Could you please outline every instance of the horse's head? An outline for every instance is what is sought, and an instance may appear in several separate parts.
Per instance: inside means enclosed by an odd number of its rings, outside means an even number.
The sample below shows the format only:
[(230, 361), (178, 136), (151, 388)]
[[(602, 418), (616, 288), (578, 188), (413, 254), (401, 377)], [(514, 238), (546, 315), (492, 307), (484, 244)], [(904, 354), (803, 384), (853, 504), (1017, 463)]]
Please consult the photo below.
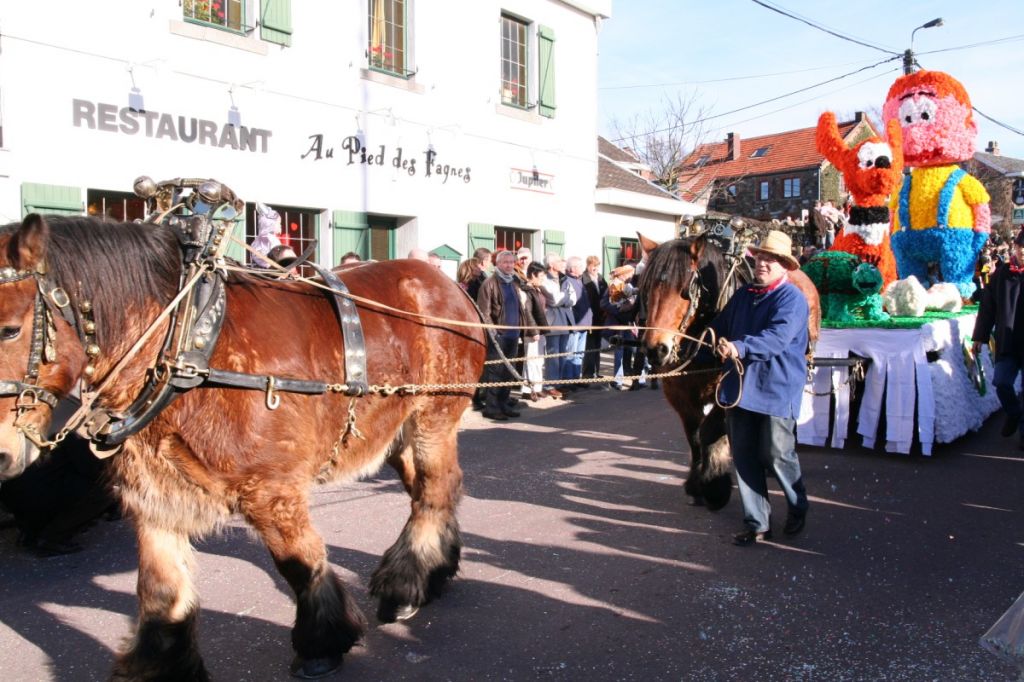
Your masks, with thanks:
[(46, 275), (46, 258), (50, 228), (40, 215), (30, 213), (20, 225), (11, 226), (0, 234), (0, 480), (16, 477), (40, 455), (40, 443), (48, 431), (57, 399), (66, 396), (83, 370), (86, 356), (75, 331), (61, 316), (59, 306), (69, 303), (63, 291), (55, 288)]
[(702, 330), (725, 301), (720, 300), (728, 268), (721, 251), (704, 236), (700, 236), (673, 240), (658, 244), (641, 236), (641, 245), (648, 254), (648, 263), (643, 273), (641, 284), (641, 294), (647, 313), (646, 326), (653, 328), (646, 331), (642, 338), (650, 362), (656, 367), (664, 367), (678, 360), (678, 350), (682, 338), (681, 333), (694, 333)]

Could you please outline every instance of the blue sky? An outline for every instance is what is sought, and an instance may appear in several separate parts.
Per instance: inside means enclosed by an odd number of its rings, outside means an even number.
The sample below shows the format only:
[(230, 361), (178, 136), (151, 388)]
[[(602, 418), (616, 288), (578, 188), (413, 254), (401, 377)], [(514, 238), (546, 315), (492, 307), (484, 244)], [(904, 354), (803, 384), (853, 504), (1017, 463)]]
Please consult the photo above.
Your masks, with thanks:
[[(636, 114), (660, 109), (663, 97), (692, 96), (713, 115), (739, 108), (868, 66), (891, 56), (882, 51), (847, 42), (759, 6), (751, 0), (613, 0), (612, 17), (603, 23), (599, 37), (599, 132), (614, 138), (613, 120), (627, 121)], [(923, 68), (947, 71), (963, 83), (979, 111), (1024, 132), (1024, 1), (998, 0), (907, 2), (864, 0), (855, 3), (826, 0), (773, 0), (774, 4), (849, 36), (902, 53), (909, 45), (912, 29), (940, 16), (945, 25), (917, 31), (913, 47)], [(880, 110), (888, 88), (899, 74), (900, 61), (894, 61), (791, 97), (708, 121), (707, 141), (723, 139), (730, 130), (743, 138), (815, 125), (819, 113), (831, 109), (845, 119), (858, 110)], [(1002, 154), (1024, 159), (1024, 137), (979, 118), (978, 150), (983, 150), (989, 140), (997, 140)], [(1004, 38), (1016, 39), (998, 44), (932, 54), (926, 52)], [(747, 76), (759, 77), (710, 83), (704, 81)]]

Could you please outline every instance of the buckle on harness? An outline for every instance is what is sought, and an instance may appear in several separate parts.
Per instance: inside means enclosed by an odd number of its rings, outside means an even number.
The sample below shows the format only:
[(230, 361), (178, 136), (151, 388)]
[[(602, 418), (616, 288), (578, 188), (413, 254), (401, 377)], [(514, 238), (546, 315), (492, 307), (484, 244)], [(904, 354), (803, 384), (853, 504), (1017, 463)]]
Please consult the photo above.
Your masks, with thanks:
[(276, 378), (272, 376), (267, 376), (266, 401), (266, 407), (270, 410), (276, 410), (280, 404), (280, 395), (275, 391), (276, 383)]
[(38, 392), (32, 388), (26, 388), (19, 393), (16, 400), (15, 409), (19, 415), (29, 410), (34, 409), (40, 405), (39, 396)]

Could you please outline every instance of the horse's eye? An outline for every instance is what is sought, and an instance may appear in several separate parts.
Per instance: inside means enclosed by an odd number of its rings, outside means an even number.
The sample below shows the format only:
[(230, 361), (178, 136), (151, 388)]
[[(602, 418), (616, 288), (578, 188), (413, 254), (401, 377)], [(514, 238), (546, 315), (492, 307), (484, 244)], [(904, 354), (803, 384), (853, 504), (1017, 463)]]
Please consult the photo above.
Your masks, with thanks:
[(21, 328), (14, 326), (7, 326), (3, 327), (0, 327), (0, 341), (11, 341), (16, 339), (20, 336)]

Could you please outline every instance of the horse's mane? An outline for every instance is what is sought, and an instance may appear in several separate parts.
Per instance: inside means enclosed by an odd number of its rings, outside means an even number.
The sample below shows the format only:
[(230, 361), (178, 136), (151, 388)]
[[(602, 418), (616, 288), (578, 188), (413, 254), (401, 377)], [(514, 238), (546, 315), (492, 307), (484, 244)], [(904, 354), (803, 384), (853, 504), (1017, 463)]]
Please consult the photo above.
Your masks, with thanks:
[[(664, 242), (649, 254), (649, 259), (641, 278), (641, 293), (646, 298), (654, 287), (664, 284), (681, 291), (691, 267), (692, 258), (690, 249), (697, 237), (688, 237)], [(701, 275), (706, 285), (716, 296), (723, 286), (730, 267), (721, 248), (708, 239), (703, 248), (699, 265)]]
[[(95, 311), (96, 341), (105, 348), (123, 328), (125, 309), (139, 311), (154, 300), (162, 305), (170, 300), (178, 290), (181, 267), (181, 255), (178, 241), (171, 229), (161, 225), (124, 223), (88, 216), (66, 216), (46, 215), (45, 219), (50, 229), (46, 258), (47, 271), (54, 282), (67, 292), (76, 311), (81, 300), (90, 300)], [(20, 227), (20, 222), (0, 227), (0, 235), (10, 235)]]

